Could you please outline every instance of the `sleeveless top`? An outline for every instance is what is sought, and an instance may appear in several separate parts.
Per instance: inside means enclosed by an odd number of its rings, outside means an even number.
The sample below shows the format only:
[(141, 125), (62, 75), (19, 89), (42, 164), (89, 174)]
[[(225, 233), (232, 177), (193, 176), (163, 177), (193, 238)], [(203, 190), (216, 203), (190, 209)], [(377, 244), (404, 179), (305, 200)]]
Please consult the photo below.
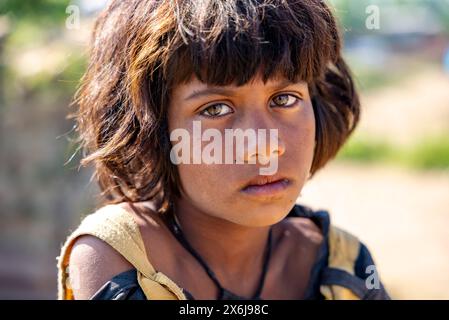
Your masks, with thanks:
[[(164, 300), (194, 300), (193, 295), (185, 289), (180, 287), (171, 279), (162, 272), (154, 269), (147, 257), (144, 244), (138, 226), (131, 213), (117, 205), (108, 205), (85, 217), (75, 231), (70, 234), (61, 248), (61, 254), (57, 257), (58, 279), (58, 300), (70, 300), (74, 299), (70, 284), (70, 277), (68, 265), (70, 254), (73, 244), (78, 237), (86, 234), (96, 236), (110, 245), (132, 264), (134, 268), (116, 275), (101, 287), (90, 299), (95, 300), (101, 299), (116, 300), (143, 300), (147, 299)], [(375, 265), (368, 248), (353, 235), (331, 224), (329, 213), (325, 210), (314, 211), (310, 208), (296, 203), (286, 217), (305, 217), (311, 219), (320, 229), (324, 238), (311, 271), (304, 299), (327, 299), (331, 300), (362, 299), (391, 299), (377, 273), (378, 285), (373, 287), (366, 284), (371, 273), (367, 273), (368, 267)], [(223, 288), (218, 283), (222, 298), (234, 300), (244, 299)], [(185, 243), (177, 237), (185, 247), (190, 245)], [(266, 264), (269, 256), (266, 252), (265, 257)], [(213, 272), (209, 270), (208, 274), (213, 276)], [(209, 269), (207, 265), (203, 265), (205, 269)], [(256, 293), (253, 298), (259, 298)], [(263, 285), (263, 273), (261, 279)]]

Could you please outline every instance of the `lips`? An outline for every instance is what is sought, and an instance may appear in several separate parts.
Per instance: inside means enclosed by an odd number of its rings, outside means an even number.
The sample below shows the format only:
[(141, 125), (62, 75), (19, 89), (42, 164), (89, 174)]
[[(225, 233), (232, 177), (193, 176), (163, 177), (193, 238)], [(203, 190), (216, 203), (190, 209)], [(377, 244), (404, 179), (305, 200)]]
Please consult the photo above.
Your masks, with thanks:
[(282, 176), (276, 175), (269, 176), (263, 175), (258, 175), (250, 180), (243, 188), (243, 189), (248, 187), (251, 186), (259, 186), (269, 184), (280, 181), (284, 180), (288, 180), (287, 178)]
[(247, 195), (267, 197), (278, 195), (285, 191), (291, 184), (291, 180), (285, 177), (279, 176), (263, 176), (259, 175), (250, 180), (242, 189), (241, 191)]

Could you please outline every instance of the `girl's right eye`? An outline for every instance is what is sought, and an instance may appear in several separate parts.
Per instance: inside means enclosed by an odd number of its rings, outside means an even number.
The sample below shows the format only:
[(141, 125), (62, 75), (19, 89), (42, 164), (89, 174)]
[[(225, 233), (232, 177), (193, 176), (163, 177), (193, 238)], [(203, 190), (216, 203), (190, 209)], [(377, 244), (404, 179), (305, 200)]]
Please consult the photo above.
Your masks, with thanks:
[[(225, 115), (228, 113), (233, 113), (232, 109), (228, 106), (224, 104), (214, 104), (216, 105), (212, 105), (204, 109), (199, 113), (204, 116), (213, 118), (216, 117), (220, 117)], [(226, 110), (226, 109), (230, 110), (228, 112), (224, 112), (223, 110), (227, 111)]]

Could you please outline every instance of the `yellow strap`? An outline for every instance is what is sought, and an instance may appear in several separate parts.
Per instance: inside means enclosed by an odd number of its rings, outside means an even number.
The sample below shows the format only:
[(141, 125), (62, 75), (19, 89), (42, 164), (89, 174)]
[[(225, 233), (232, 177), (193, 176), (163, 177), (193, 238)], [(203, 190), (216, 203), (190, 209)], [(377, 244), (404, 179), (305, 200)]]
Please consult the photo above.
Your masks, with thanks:
[(108, 205), (85, 217), (78, 227), (67, 239), (58, 258), (58, 299), (73, 299), (73, 293), (70, 286), (68, 267), (70, 253), (75, 239), (82, 235), (88, 234), (95, 236), (109, 244), (137, 269), (138, 280), (147, 298), (158, 299), (180, 299), (185, 300), (186, 298), (181, 288), (164, 274), (156, 271), (147, 258), (144, 243), (138, 226), (129, 212), (117, 205)]
[(345, 271), (353, 275), (354, 275), (354, 268), (355, 262), (358, 256), (360, 248), (360, 243), (358, 238), (343, 230), (335, 226), (331, 225), (329, 231), (329, 267), (337, 268)]
[(139, 271), (138, 276), (138, 283), (145, 295), (148, 300), (187, 300), (184, 294), (182, 291), (172, 280), (162, 273), (158, 272), (153, 279), (148, 278), (144, 276)]
[[(360, 242), (358, 238), (343, 230), (330, 224), (329, 233), (329, 267), (343, 270), (355, 276), (355, 270), (354, 272), (355, 263), (359, 253), (360, 247)], [(320, 285), (320, 291), (327, 300), (358, 300), (360, 299), (351, 289), (338, 285)]]
[[(109, 205), (84, 218), (79, 226), (67, 239), (58, 258), (58, 299), (70, 300), (74, 298), (70, 285), (68, 269), (69, 256), (75, 239), (81, 235), (88, 234), (95, 236), (109, 244), (134, 266), (137, 270), (138, 282), (147, 299), (164, 300), (186, 300), (186, 296), (178, 285), (164, 274), (156, 271), (147, 258), (144, 243), (138, 227), (130, 213), (117, 205)], [(329, 267), (340, 269), (354, 275), (354, 267), (361, 244), (357, 238), (337, 227), (331, 225), (329, 231)], [(360, 299), (350, 289), (336, 285), (321, 285), (320, 290), (326, 299)]]
[(348, 288), (342, 286), (334, 285), (323, 285), (321, 286), (320, 287), (320, 291), (324, 296), (326, 300), (360, 300), (360, 299), (353, 291)]

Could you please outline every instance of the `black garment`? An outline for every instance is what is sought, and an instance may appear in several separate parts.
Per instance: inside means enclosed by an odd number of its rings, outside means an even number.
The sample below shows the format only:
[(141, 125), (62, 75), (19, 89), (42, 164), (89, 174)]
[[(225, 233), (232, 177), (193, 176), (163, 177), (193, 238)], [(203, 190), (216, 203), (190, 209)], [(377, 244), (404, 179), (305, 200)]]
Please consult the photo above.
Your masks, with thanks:
[[(383, 300), (391, 299), (381, 282), (381, 289), (368, 289), (365, 283), (365, 279), (369, 276), (365, 273), (367, 266), (375, 265), (368, 248), (361, 242), (360, 252), (355, 264), (355, 276), (341, 270), (328, 267), (328, 235), (330, 224), (330, 220), (329, 213), (324, 210), (313, 211), (308, 207), (296, 204), (289, 213), (287, 217), (306, 217), (312, 220), (320, 229), (323, 235), (324, 240), (319, 249), (318, 255), (310, 274), (309, 281), (304, 298), (306, 300), (320, 300), (324, 299), (320, 291), (320, 284), (339, 284), (348, 287), (362, 299)], [(146, 297), (139, 285), (137, 281), (137, 273), (136, 269), (131, 269), (115, 276), (98, 290), (91, 298), (93, 300), (146, 300)], [(182, 289), (188, 300), (194, 300), (193, 294), (184, 289)]]

